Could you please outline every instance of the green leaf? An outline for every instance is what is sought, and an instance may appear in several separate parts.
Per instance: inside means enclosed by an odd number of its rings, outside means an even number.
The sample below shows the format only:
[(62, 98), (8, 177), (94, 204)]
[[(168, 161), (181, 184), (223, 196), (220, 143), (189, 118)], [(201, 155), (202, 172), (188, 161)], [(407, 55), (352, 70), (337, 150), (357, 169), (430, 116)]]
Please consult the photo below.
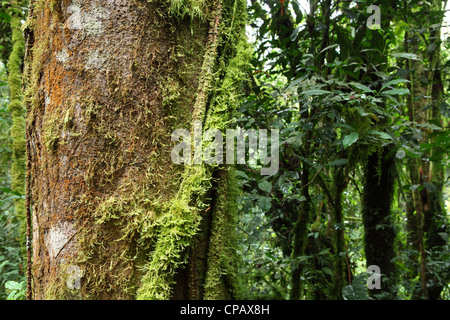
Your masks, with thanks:
[(343, 143), (344, 148), (346, 148), (348, 147), (357, 141), (359, 137), (359, 134), (357, 132), (353, 132), (346, 136), (345, 136), (342, 143)]
[(380, 138), (389, 140), (393, 140), (393, 138), (388, 134), (384, 132), (374, 130), (370, 130), (369, 132), (368, 130), (368, 133), (379, 136)]
[(272, 184), (268, 181), (264, 180), (258, 183), (258, 187), (263, 191), (268, 192), (266, 193), (270, 193), (270, 192), (272, 188)]
[(432, 130), (438, 131), (442, 130), (442, 128), (434, 124), (430, 123), (423, 123), (421, 124), (416, 124), (417, 127), (423, 127), (428, 128)]
[(14, 281), (7, 281), (5, 284), (5, 288), (11, 290), (21, 290), (22, 288), (22, 284)]
[(270, 210), (271, 206), (272, 199), (269, 197), (259, 197), (258, 200), (258, 205), (264, 213)]
[(424, 186), (428, 191), (432, 193), (436, 193), (437, 192), (437, 188), (436, 187), (433, 183), (429, 182), (424, 182)]
[(333, 93), (330, 91), (318, 89), (314, 89), (312, 90), (303, 91), (301, 94), (306, 95), (311, 95), (309, 96), (317, 95), (321, 95)]
[(321, 51), (320, 53), (324, 53), (323, 52), (336, 47), (340, 45), (338, 44), (334, 44), (329, 46), (328, 46)]
[(333, 161), (327, 164), (327, 166), (337, 166), (344, 165), (348, 163), (348, 159), (340, 159)]
[(11, 17), (8, 13), (4, 11), (0, 11), (0, 19), (4, 20), (6, 23), (10, 23), (11, 21)]
[(347, 286), (342, 289), (342, 293), (344, 300), (369, 300), (369, 298), (367, 292), (367, 276), (363, 274), (359, 274), (353, 279), (352, 284)]
[(395, 57), (400, 58), (404, 58), (414, 60), (420, 60), (416, 54), (410, 53), (393, 53), (392, 56)]
[(386, 87), (395, 85), (399, 83), (406, 83), (411, 81), (404, 79), (394, 79), (396, 80), (392, 80), (383, 85), (381, 89), (380, 88), (380, 92), (384, 90)]
[(298, 34), (300, 30), (300, 27), (297, 27), (292, 33), (290, 37), (291, 39), (291, 41), (295, 41), (297, 38)]
[(381, 94), (388, 95), (405, 95), (410, 94), (410, 93), (409, 89), (405, 88), (401, 88), (397, 89), (394, 89), (385, 91)]
[(329, 275), (333, 275), (333, 273), (331, 269), (327, 267), (323, 267), (325, 268), (322, 268), (322, 271), (327, 274)]
[(369, 93), (368, 92), (372, 93), (375, 91), (371, 89), (364, 85), (360, 83), (354, 82), (352, 82), (349, 84), (361, 90), (365, 93)]
[(236, 171), (236, 176), (237, 176), (246, 180), (250, 180), (249, 179), (248, 175), (244, 172), (240, 170), (236, 170), (235, 173)]

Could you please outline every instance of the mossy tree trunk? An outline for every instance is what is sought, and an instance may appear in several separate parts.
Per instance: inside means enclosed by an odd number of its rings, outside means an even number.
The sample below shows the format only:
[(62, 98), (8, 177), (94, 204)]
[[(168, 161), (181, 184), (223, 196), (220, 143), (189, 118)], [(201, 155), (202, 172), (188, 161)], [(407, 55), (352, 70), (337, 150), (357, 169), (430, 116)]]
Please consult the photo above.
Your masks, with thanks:
[[(381, 289), (375, 288), (369, 290), (369, 296), (379, 299), (395, 299), (397, 295), (395, 272), (395, 265), (392, 260), (395, 255), (395, 246), (394, 242), (396, 236), (394, 224), (392, 220), (392, 205), (394, 192), (395, 172), (396, 168), (394, 146), (395, 145), (378, 141), (371, 145), (364, 165), (364, 176), (362, 200), (362, 217), (364, 229), (364, 249), (367, 267), (374, 265), (380, 268), (381, 278)], [(387, 30), (389, 27), (396, 9), (397, 3), (389, 1), (380, 1), (379, 5), (381, 20), (381, 30)], [(385, 72), (388, 60), (386, 55), (373, 54), (365, 61), (369, 65), (375, 62), (382, 66), (375, 71)], [(373, 43), (386, 45), (390, 39), (373, 30), (372, 33), (374, 37)], [(376, 72), (372, 72), (371, 79), (375, 90), (379, 91), (384, 80), (379, 77)], [(387, 127), (389, 120), (385, 118), (378, 123), (372, 122), (373, 126), (381, 125), (383, 129)], [(381, 107), (388, 105), (385, 101)]]
[[(12, 190), (25, 196), (26, 166), (26, 151), (25, 128), (25, 110), (22, 97), (22, 74), (24, 51), (25, 46), (24, 39), (21, 28), (21, 21), (24, 17), (23, 7), (24, 1), (12, 1), (9, 13), (11, 17), (12, 43), (12, 50), (7, 64), (8, 72), (8, 82), (10, 90), (10, 99), (9, 110), (11, 114), (12, 122), (11, 134), (12, 144), (11, 186)], [(14, 203), (15, 211), (15, 217), (20, 224), (19, 234), (21, 247), (23, 248), (23, 256), (25, 256), (26, 221), (25, 202), (22, 198), (17, 198)]]
[(194, 121), (201, 121), (204, 128), (224, 129), (240, 99), (239, 86), (245, 73), (248, 51), (245, 44), (245, 0), (207, 1), (130, 1), (78, 0), (68, 1), (32, 0), (27, 24), (28, 40), (26, 68), (27, 130), (30, 164), (30, 192), (33, 215), (33, 299), (173, 299), (234, 298), (237, 293), (233, 242), (234, 220), (234, 187), (232, 170), (224, 166), (191, 165), (179, 166), (171, 161), (171, 152), (174, 145), (170, 138), (175, 129), (192, 130)]
[(393, 299), (396, 295), (394, 286), (395, 280), (395, 267), (392, 261), (394, 257), (394, 246), (395, 232), (391, 216), (391, 207), (393, 198), (395, 170), (395, 161), (389, 146), (380, 148), (380, 152), (376, 152), (369, 156), (366, 166), (363, 200), (364, 249), (365, 251), (367, 266), (375, 265), (379, 267), (382, 275), (381, 279), (382, 285), (380, 289), (375, 288), (369, 291), (372, 297), (378, 294), (383, 294), (382, 299)]

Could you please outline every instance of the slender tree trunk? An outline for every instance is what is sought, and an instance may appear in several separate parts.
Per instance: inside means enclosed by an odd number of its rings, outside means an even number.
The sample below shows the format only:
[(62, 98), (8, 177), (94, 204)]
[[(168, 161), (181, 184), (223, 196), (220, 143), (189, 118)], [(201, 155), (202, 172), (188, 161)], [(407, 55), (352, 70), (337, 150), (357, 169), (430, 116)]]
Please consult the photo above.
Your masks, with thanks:
[(171, 299), (233, 298), (236, 294), (233, 249), (233, 192), (228, 192), (231, 170), (203, 164), (182, 166), (174, 164), (171, 159), (172, 146), (171, 135), (177, 128), (192, 131), (194, 121), (202, 121), (204, 128), (213, 127), (222, 130), (239, 100), (238, 86), (243, 77), (247, 56), (243, 33), (245, 29), (245, 2), (238, 0), (184, 2), (180, 1), (108, 1), (104, 0), (66, 1), (31, 1), (26, 76), (26, 94), (28, 110), (27, 128), (31, 178), (29, 190), (33, 212), (33, 298), (38, 299)]
[(341, 254), (345, 251), (344, 224), (343, 218), (342, 197), (343, 193), (346, 187), (344, 172), (344, 168), (341, 166), (336, 169), (334, 176), (334, 189), (335, 187), (333, 208), (334, 212), (334, 227), (335, 231), (334, 238), (334, 261), (335, 265), (334, 272), (334, 295), (336, 299), (342, 299), (342, 288), (344, 287), (345, 271), (345, 263), (344, 256)]
[(364, 190), (363, 207), (364, 244), (367, 266), (375, 265), (380, 268), (382, 276), (382, 285), (381, 289), (371, 289), (369, 294), (373, 296), (380, 293), (384, 294), (383, 298), (391, 299), (395, 297), (395, 292), (392, 287), (394, 282), (395, 265), (391, 261), (394, 257), (394, 242), (395, 234), (393, 225), (391, 219), (391, 206), (393, 195), (395, 161), (389, 147), (384, 147), (381, 151), (370, 155), (366, 166)]

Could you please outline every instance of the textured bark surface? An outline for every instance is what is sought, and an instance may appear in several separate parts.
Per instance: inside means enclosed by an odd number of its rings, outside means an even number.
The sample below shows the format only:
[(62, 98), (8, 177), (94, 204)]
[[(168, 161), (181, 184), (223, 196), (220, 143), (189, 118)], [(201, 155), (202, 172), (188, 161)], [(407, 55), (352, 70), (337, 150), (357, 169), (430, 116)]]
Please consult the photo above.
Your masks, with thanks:
[[(170, 157), (171, 143), (170, 136), (175, 129), (190, 128), (198, 84), (208, 37), (209, 20), (187, 17), (179, 21), (169, 14), (167, 1), (82, 1), (40, 1), (33, 1), (28, 26), (31, 31), (28, 52), (27, 66), (28, 136), (30, 145), (33, 222), (33, 265), (34, 299), (69, 298), (130, 299), (135, 297), (145, 262), (154, 245), (151, 235), (157, 227), (157, 217), (179, 188), (183, 169), (173, 164)], [(189, 288), (176, 288), (174, 298), (187, 298)], [(206, 248), (201, 248), (196, 251), (206, 261)], [(81, 290), (75, 288), (80, 274)], [(186, 280), (181, 271), (176, 277)]]
[(370, 294), (373, 295), (383, 293), (383, 299), (395, 299), (396, 294), (395, 283), (395, 267), (392, 261), (394, 257), (394, 246), (395, 232), (392, 220), (391, 209), (394, 187), (394, 179), (395, 161), (390, 151), (390, 146), (382, 147), (380, 152), (376, 152), (369, 156), (365, 171), (365, 176), (363, 202), (364, 247), (367, 262), (367, 266), (375, 265), (380, 268), (382, 276), (382, 284), (381, 289), (376, 289), (370, 290)]

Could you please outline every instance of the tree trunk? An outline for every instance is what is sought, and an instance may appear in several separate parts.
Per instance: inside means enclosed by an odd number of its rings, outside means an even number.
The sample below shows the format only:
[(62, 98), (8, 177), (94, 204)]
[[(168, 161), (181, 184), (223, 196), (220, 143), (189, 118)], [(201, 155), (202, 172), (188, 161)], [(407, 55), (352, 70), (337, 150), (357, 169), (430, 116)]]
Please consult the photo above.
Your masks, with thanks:
[[(432, 131), (424, 126), (421, 130), (421, 137), (417, 142), (423, 145), (429, 144), (433, 146), (422, 158), (424, 160), (410, 159), (408, 169), (412, 184), (421, 188), (411, 193), (410, 207), (408, 211), (409, 241), (414, 249), (420, 253), (421, 290), (413, 292), (413, 298), (438, 299), (443, 288), (438, 282), (433, 272), (428, 270), (426, 264), (427, 252), (446, 243), (439, 234), (443, 232), (448, 232), (443, 201), (444, 169), (438, 155), (440, 147), (437, 143)], [(436, 14), (442, 11), (442, 1), (436, 0), (422, 7), (423, 12), (433, 12), (433, 19), (427, 20), (426, 25), (414, 25), (417, 30), (409, 36), (408, 32), (405, 37), (405, 50), (415, 54), (422, 59), (418, 61), (409, 61), (409, 69), (415, 71), (411, 73), (409, 87), (412, 95), (408, 100), (408, 113), (410, 121), (423, 125), (428, 125), (430, 121), (445, 128), (446, 124), (442, 121), (439, 109), (443, 98), (443, 91), (440, 62), (441, 52), (441, 28), (430, 26), (441, 24), (443, 15)], [(427, 51), (420, 49), (425, 41), (428, 45)]]
[(395, 233), (393, 224), (391, 218), (391, 209), (394, 187), (394, 173), (395, 161), (392, 154), (390, 154), (390, 148), (387, 146), (381, 149), (381, 152), (376, 152), (370, 155), (366, 166), (364, 190), (363, 203), (364, 245), (367, 266), (375, 265), (379, 267), (382, 275), (382, 287), (379, 289), (375, 288), (369, 292), (372, 297), (383, 292), (383, 299), (391, 299), (395, 297), (395, 292), (393, 289), (395, 267), (391, 260), (394, 258), (394, 245)]
[(204, 128), (213, 127), (222, 130), (239, 100), (238, 85), (243, 77), (248, 51), (245, 46), (245, 2), (241, 0), (213, 1), (129, 1), (83, 0), (63, 1), (31, 1), (26, 72), (27, 124), (31, 178), (29, 190), (32, 201), (33, 221), (33, 299), (172, 299), (233, 298), (237, 293), (234, 279), (233, 232), (234, 217), (232, 185), (229, 181), (231, 172), (228, 168), (203, 164), (179, 166), (171, 162), (172, 132), (177, 129), (192, 130), (194, 121), (202, 121)]

